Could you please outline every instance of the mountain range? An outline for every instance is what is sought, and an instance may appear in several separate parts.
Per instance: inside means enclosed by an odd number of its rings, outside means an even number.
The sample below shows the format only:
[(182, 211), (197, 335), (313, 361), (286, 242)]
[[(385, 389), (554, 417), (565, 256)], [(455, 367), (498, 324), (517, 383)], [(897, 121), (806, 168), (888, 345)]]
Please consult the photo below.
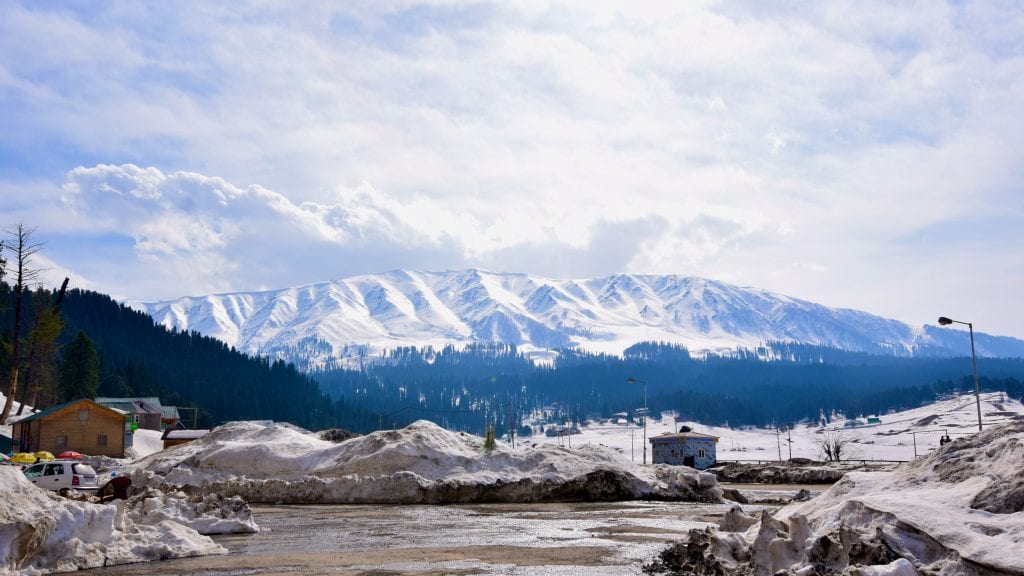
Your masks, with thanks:
[[(196, 332), (216, 338), (241, 351), (253, 354), (287, 358), (307, 367), (371, 357), (394, 347), (461, 345), (473, 342), (499, 342), (513, 345), (537, 360), (551, 359), (561, 348), (576, 347), (591, 352), (619, 355), (632, 344), (646, 340), (683, 345), (693, 352), (727, 353), (740, 348), (760, 350), (770, 357), (770, 342), (794, 342), (876, 354), (904, 356), (950, 356), (971, 354), (966, 332), (931, 326), (916, 326), (856, 310), (830, 307), (765, 291), (691, 276), (622, 274), (586, 279), (556, 280), (524, 274), (468, 269), (439, 272), (397, 270), (277, 290), (188, 297), (167, 301), (130, 304), (169, 328)], [(983, 356), (1024, 357), (1024, 339), (976, 334), (977, 353)]]

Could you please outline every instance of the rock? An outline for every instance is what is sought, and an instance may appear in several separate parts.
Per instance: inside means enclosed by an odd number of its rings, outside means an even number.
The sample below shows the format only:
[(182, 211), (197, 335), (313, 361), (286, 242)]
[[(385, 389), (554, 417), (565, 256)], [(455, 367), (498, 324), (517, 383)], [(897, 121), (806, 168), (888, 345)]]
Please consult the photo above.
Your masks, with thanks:
[(360, 434), (344, 429), (333, 428), (331, 429), (324, 430), (319, 433), (320, 439), (336, 443), (338, 443), (361, 436)]
[(745, 532), (751, 526), (757, 523), (757, 518), (746, 514), (739, 506), (733, 506), (723, 517), (719, 525), (719, 530), (723, 532)]
[(798, 502), (802, 502), (810, 500), (811, 496), (810, 492), (806, 489), (800, 489), (793, 497), (793, 501)]
[(735, 502), (742, 504), (749, 504), (749, 501), (739, 490), (731, 488), (725, 488), (721, 491), (723, 492), (722, 496), (727, 500)]

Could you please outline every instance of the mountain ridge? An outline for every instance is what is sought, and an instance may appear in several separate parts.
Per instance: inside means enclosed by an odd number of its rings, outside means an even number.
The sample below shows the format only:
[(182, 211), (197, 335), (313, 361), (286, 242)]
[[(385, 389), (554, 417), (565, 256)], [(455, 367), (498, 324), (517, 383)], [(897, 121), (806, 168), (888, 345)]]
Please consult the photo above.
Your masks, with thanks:
[[(550, 359), (561, 348), (576, 347), (592, 352), (620, 355), (628, 346), (645, 340), (680, 344), (695, 352), (727, 353), (740, 348), (755, 349), (770, 341), (797, 342), (861, 352), (898, 355), (955, 355), (971, 353), (965, 332), (926, 326), (918, 327), (850, 308), (833, 308), (756, 288), (742, 287), (694, 276), (618, 274), (586, 279), (560, 280), (512, 272), (496, 272), (473, 268), (441, 272), (398, 270), (260, 292), (239, 292), (130, 304), (169, 328), (194, 331), (217, 338), (243, 352), (294, 359), (313, 364), (375, 354), (398, 347), (460, 345), (472, 342), (498, 342), (514, 345), (537, 360)], [(984, 356), (1024, 356), (1024, 339), (976, 334), (977, 353)]]

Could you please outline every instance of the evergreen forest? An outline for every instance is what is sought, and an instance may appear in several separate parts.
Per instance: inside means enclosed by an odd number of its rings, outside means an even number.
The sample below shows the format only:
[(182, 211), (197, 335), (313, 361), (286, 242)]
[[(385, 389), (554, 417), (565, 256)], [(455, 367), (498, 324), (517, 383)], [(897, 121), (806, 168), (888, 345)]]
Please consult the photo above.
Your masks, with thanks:
[[(973, 390), (969, 358), (910, 358), (855, 353), (824, 347), (770, 341), (759, 350), (742, 350), (729, 356), (695, 356), (683, 347), (657, 343), (636, 344), (619, 357), (562, 349), (552, 364), (537, 364), (508, 344), (477, 344), (463, 348), (399, 348), (364, 362), (360, 370), (338, 368), (302, 374), (290, 363), (245, 355), (219, 341), (193, 332), (170, 331), (144, 315), (100, 293), (74, 289), (66, 292), (54, 314), (59, 292), (40, 289), (24, 292), (18, 399), (40, 408), (85, 396), (157, 396), (166, 404), (196, 409), (182, 413), (201, 427), (239, 419), (265, 419), (290, 422), (311, 429), (338, 427), (360, 432), (402, 425), (415, 419), (429, 419), (447, 427), (482, 434), (491, 425), (501, 437), (511, 428), (521, 433), (540, 432), (530, 425), (540, 414), (547, 425), (561, 425), (625, 411), (630, 418), (646, 402), (654, 419), (662, 411), (675, 410), (685, 419), (720, 425), (783, 426), (838, 412), (853, 416), (879, 414), (932, 402), (941, 395)], [(982, 391), (1003, 391), (1016, 399), (1024, 396), (1024, 359), (984, 358), (979, 362)], [(0, 282), (0, 374), (8, 374), (13, 361), (14, 289)]]

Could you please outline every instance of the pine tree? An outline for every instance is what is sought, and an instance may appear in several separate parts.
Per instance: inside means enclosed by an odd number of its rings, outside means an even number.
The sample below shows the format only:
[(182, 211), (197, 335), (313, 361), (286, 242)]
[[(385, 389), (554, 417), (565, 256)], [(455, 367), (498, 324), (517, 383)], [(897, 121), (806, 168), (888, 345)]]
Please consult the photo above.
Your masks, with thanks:
[(487, 428), (486, 433), (485, 439), (484, 448), (487, 452), (492, 452), (495, 448), (495, 430), (493, 424), (489, 424)]
[(100, 363), (98, 354), (91, 340), (83, 331), (79, 331), (75, 338), (68, 346), (66, 350), (60, 372), (60, 390), (65, 402), (83, 398), (94, 398), (100, 384)]
[(39, 289), (34, 296), (35, 321), (28, 337), (28, 361), (24, 376), (24, 385), (22, 389), (22, 402), (16, 414), (21, 415), (26, 404), (36, 408), (42, 407), (53, 403), (57, 377), (55, 369), (56, 358), (59, 346), (56, 341), (62, 330), (63, 324), (57, 308), (49, 303), (49, 293)]

